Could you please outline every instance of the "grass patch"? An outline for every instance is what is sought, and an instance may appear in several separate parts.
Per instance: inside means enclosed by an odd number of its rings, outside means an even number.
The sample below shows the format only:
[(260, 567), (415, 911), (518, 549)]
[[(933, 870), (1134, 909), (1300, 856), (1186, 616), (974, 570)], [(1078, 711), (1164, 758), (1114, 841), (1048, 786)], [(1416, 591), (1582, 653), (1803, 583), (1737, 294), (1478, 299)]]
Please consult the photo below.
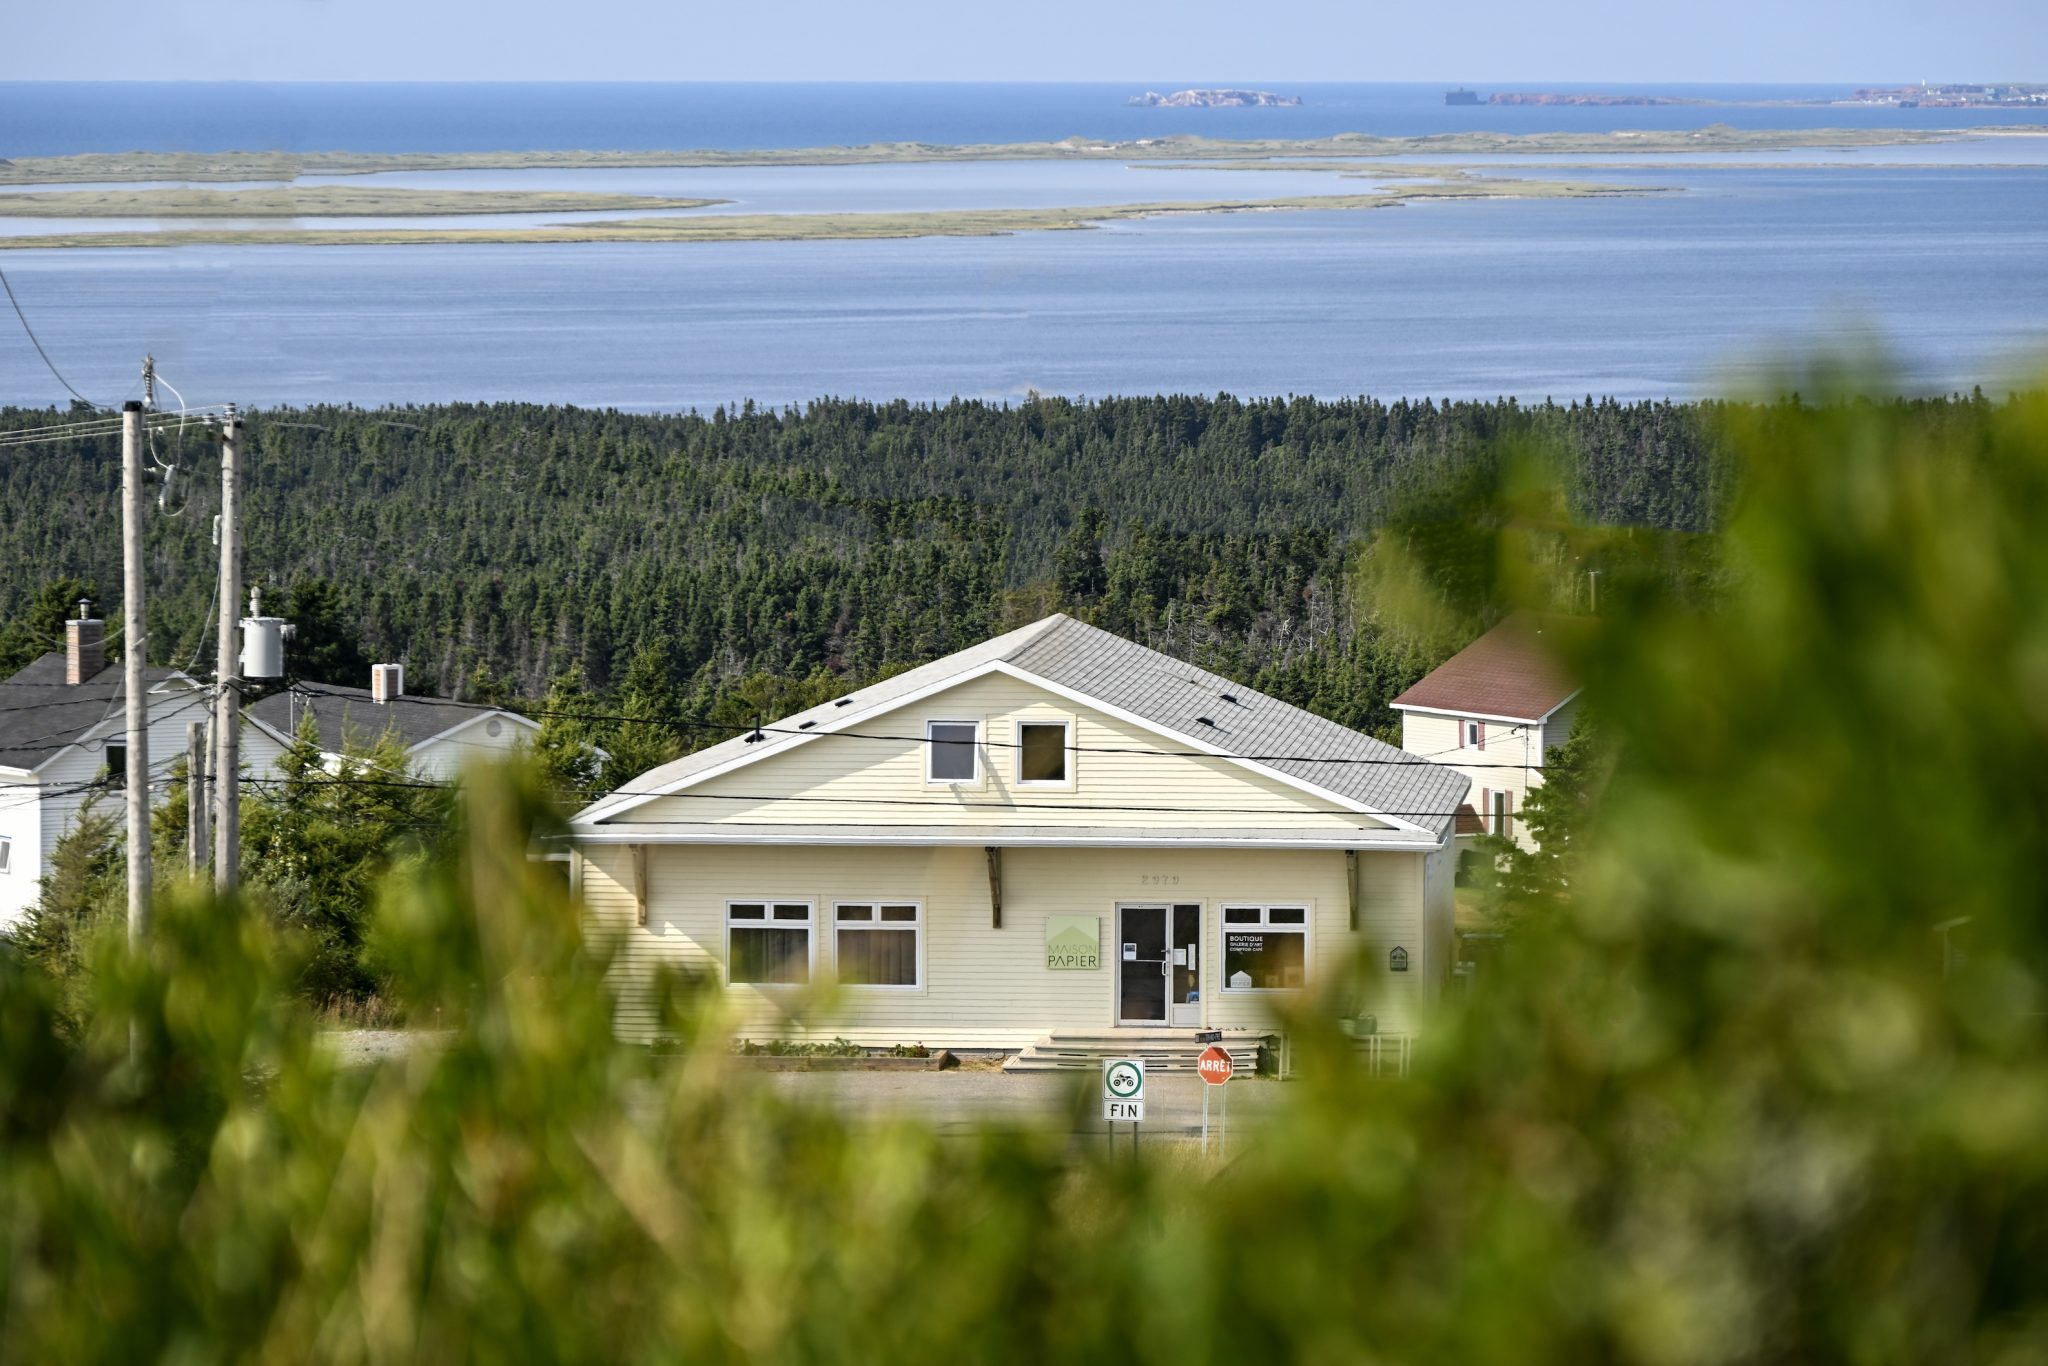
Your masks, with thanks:
[(1082, 230), (1106, 223), (1188, 214), (1362, 210), (1432, 199), (1577, 198), (1656, 193), (1660, 191), (1567, 182), (1464, 177), (1361, 194), (1052, 208), (1004, 209), (898, 213), (717, 215), (687, 218), (625, 219), (532, 227), (327, 229), (176, 229), (146, 232), (75, 233), (0, 238), (0, 249), (217, 245), (376, 245), (853, 240), (996, 236), (1020, 232)]
[(1701, 129), (1529, 134), (1458, 133), (1402, 138), (1350, 133), (1322, 139), (1227, 140), (1182, 136), (1117, 141), (1074, 138), (1051, 142), (952, 145), (908, 142), (792, 149), (623, 151), (506, 151), (473, 153), (245, 152), (199, 153), (127, 152), (0, 160), (0, 184), (170, 180), (193, 181), (291, 180), (300, 176), (434, 170), (660, 168), (840, 165), (999, 160), (1105, 161), (1138, 158), (1206, 161), (1274, 157), (1378, 157), (1422, 153), (1586, 153), (1896, 146), (2015, 131), (2001, 127), (1936, 130), (1878, 129), (1738, 129), (1719, 123)]
[(0, 193), (0, 217), (51, 218), (112, 217), (175, 218), (287, 218), (341, 216), (413, 216), (702, 208), (725, 201), (654, 196), (547, 191), (468, 191), (326, 185), (232, 190), (185, 188)]

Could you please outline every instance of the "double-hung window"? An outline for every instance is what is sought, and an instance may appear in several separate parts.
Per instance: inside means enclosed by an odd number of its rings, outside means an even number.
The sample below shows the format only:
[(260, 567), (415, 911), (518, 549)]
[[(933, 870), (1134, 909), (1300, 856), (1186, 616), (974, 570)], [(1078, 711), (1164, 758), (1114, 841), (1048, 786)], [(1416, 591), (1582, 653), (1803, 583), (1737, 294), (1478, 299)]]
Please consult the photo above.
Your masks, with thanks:
[(730, 984), (781, 985), (803, 985), (811, 981), (813, 908), (809, 902), (739, 901), (727, 903), (727, 977)]
[(1018, 725), (1018, 783), (1026, 785), (1065, 786), (1070, 774), (1070, 725), (1065, 721), (1027, 722)]
[(926, 725), (927, 782), (931, 784), (953, 784), (970, 785), (979, 781), (979, 723), (968, 721), (930, 721)]
[(1280, 990), (1304, 987), (1308, 957), (1308, 908), (1302, 905), (1224, 905), (1222, 912), (1224, 990)]
[(842, 985), (871, 987), (920, 988), (922, 908), (916, 903), (840, 902), (834, 908), (837, 979)]
[(1463, 722), (1463, 743), (1465, 747), (1483, 751), (1486, 746), (1486, 727), (1483, 721), (1468, 719)]

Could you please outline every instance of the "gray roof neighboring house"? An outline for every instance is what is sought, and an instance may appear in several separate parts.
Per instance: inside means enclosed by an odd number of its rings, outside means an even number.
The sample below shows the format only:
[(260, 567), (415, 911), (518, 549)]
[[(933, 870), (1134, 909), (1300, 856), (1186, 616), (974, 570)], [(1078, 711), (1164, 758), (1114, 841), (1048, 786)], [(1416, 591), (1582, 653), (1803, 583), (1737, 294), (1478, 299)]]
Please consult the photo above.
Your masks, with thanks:
[(807, 742), (810, 737), (790, 732), (854, 722), (922, 692), (995, 665), (1098, 701), (1170, 737), (1236, 757), (1426, 831), (1439, 842), (1447, 837), (1471, 783), (1465, 776), (1329, 720), (1062, 614), (1055, 615), (775, 723), (765, 742), (736, 737), (649, 771), (578, 814), (578, 826), (609, 820), (631, 824), (630, 809), (640, 800), (742, 757), (764, 757)]
[(379, 704), (369, 689), (318, 683), (266, 696), (245, 708), (243, 713), (285, 742), (293, 741), (308, 714), (313, 718), (322, 752), (339, 754), (348, 738), (366, 745), (394, 733), (408, 751), (479, 718), (497, 714), (528, 728), (534, 723), (498, 706), (402, 694)]
[[(120, 663), (109, 664), (78, 685), (66, 684), (67, 656), (62, 652), (51, 652), (40, 657), (0, 683), (0, 767), (34, 770), (123, 711), (125, 670)], [(146, 685), (153, 693), (168, 684), (192, 686), (192, 680), (176, 669), (156, 667), (143, 670)]]

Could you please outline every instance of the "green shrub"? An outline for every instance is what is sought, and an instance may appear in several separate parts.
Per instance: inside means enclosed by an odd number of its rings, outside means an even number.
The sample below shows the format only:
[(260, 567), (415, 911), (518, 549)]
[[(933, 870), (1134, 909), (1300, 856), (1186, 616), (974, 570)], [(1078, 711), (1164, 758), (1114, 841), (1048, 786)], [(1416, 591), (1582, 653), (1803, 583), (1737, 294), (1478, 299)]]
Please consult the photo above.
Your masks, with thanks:
[[(661, 989), (674, 1058), (614, 1044), (604, 956), (583, 940), (561, 884), (524, 856), (550, 809), (536, 781), (506, 772), (469, 787), (445, 857), (411, 860), (380, 891), (370, 944), (407, 1011), (460, 1022), (446, 1047), (350, 1072), (325, 1055), (291, 993), (309, 947), (241, 906), (167, 898), (146, 952), (97, 943), (83, 1030), (67, 1034), (50, 980), (17, 952), (0, 953), (0, 1349), (11, 1360), (1050, 1362), (2041, 1361), (2048, 1326), (2048, 1079), (2041, 972), (2048, 884), (2048, 409), (2027, 399), (1947, 431), (1885, 404), (1784, 411), (1740, 435), (1747, 480), (1725, 539), (1730, 588), (1713, 615), (1620, 585), (1578, 659), (1614, 762), (1602, 803), (1575, 833), (1570, 894), (1527, 918), (1486, 989), (1426, 1031), (1410, 1083), (1361, 1077), (1350, 1041), (1308, 1009), (1288, 1018), (1300, 1072), (1240, 1158), (1220, 1173), (1179, 1160), (1121, 1161), (1052, 1133), (966, 1132), (809, 1112), (734, 1061), (715, 993), (678, 980)], [(1968, 916), (1968, 956), (1943, 955), (1937, 926)]]

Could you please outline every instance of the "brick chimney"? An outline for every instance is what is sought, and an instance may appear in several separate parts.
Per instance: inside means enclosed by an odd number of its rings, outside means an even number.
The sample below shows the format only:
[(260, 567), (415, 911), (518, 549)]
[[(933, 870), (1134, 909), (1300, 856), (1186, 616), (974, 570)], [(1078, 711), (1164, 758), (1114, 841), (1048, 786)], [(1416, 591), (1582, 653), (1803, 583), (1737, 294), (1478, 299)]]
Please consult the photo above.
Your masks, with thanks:
[(373, 702), (381, 705), (403, 695), (403, 664), (372, 664), (371, 669), (371, 690)]
[(104, 644), (104, 621), (87, 615), (90, 604), (81, 599), (77, 618), (66, 621), (66, 684), (72, 686), (83, 684), (102, 671), (106, 664)]

